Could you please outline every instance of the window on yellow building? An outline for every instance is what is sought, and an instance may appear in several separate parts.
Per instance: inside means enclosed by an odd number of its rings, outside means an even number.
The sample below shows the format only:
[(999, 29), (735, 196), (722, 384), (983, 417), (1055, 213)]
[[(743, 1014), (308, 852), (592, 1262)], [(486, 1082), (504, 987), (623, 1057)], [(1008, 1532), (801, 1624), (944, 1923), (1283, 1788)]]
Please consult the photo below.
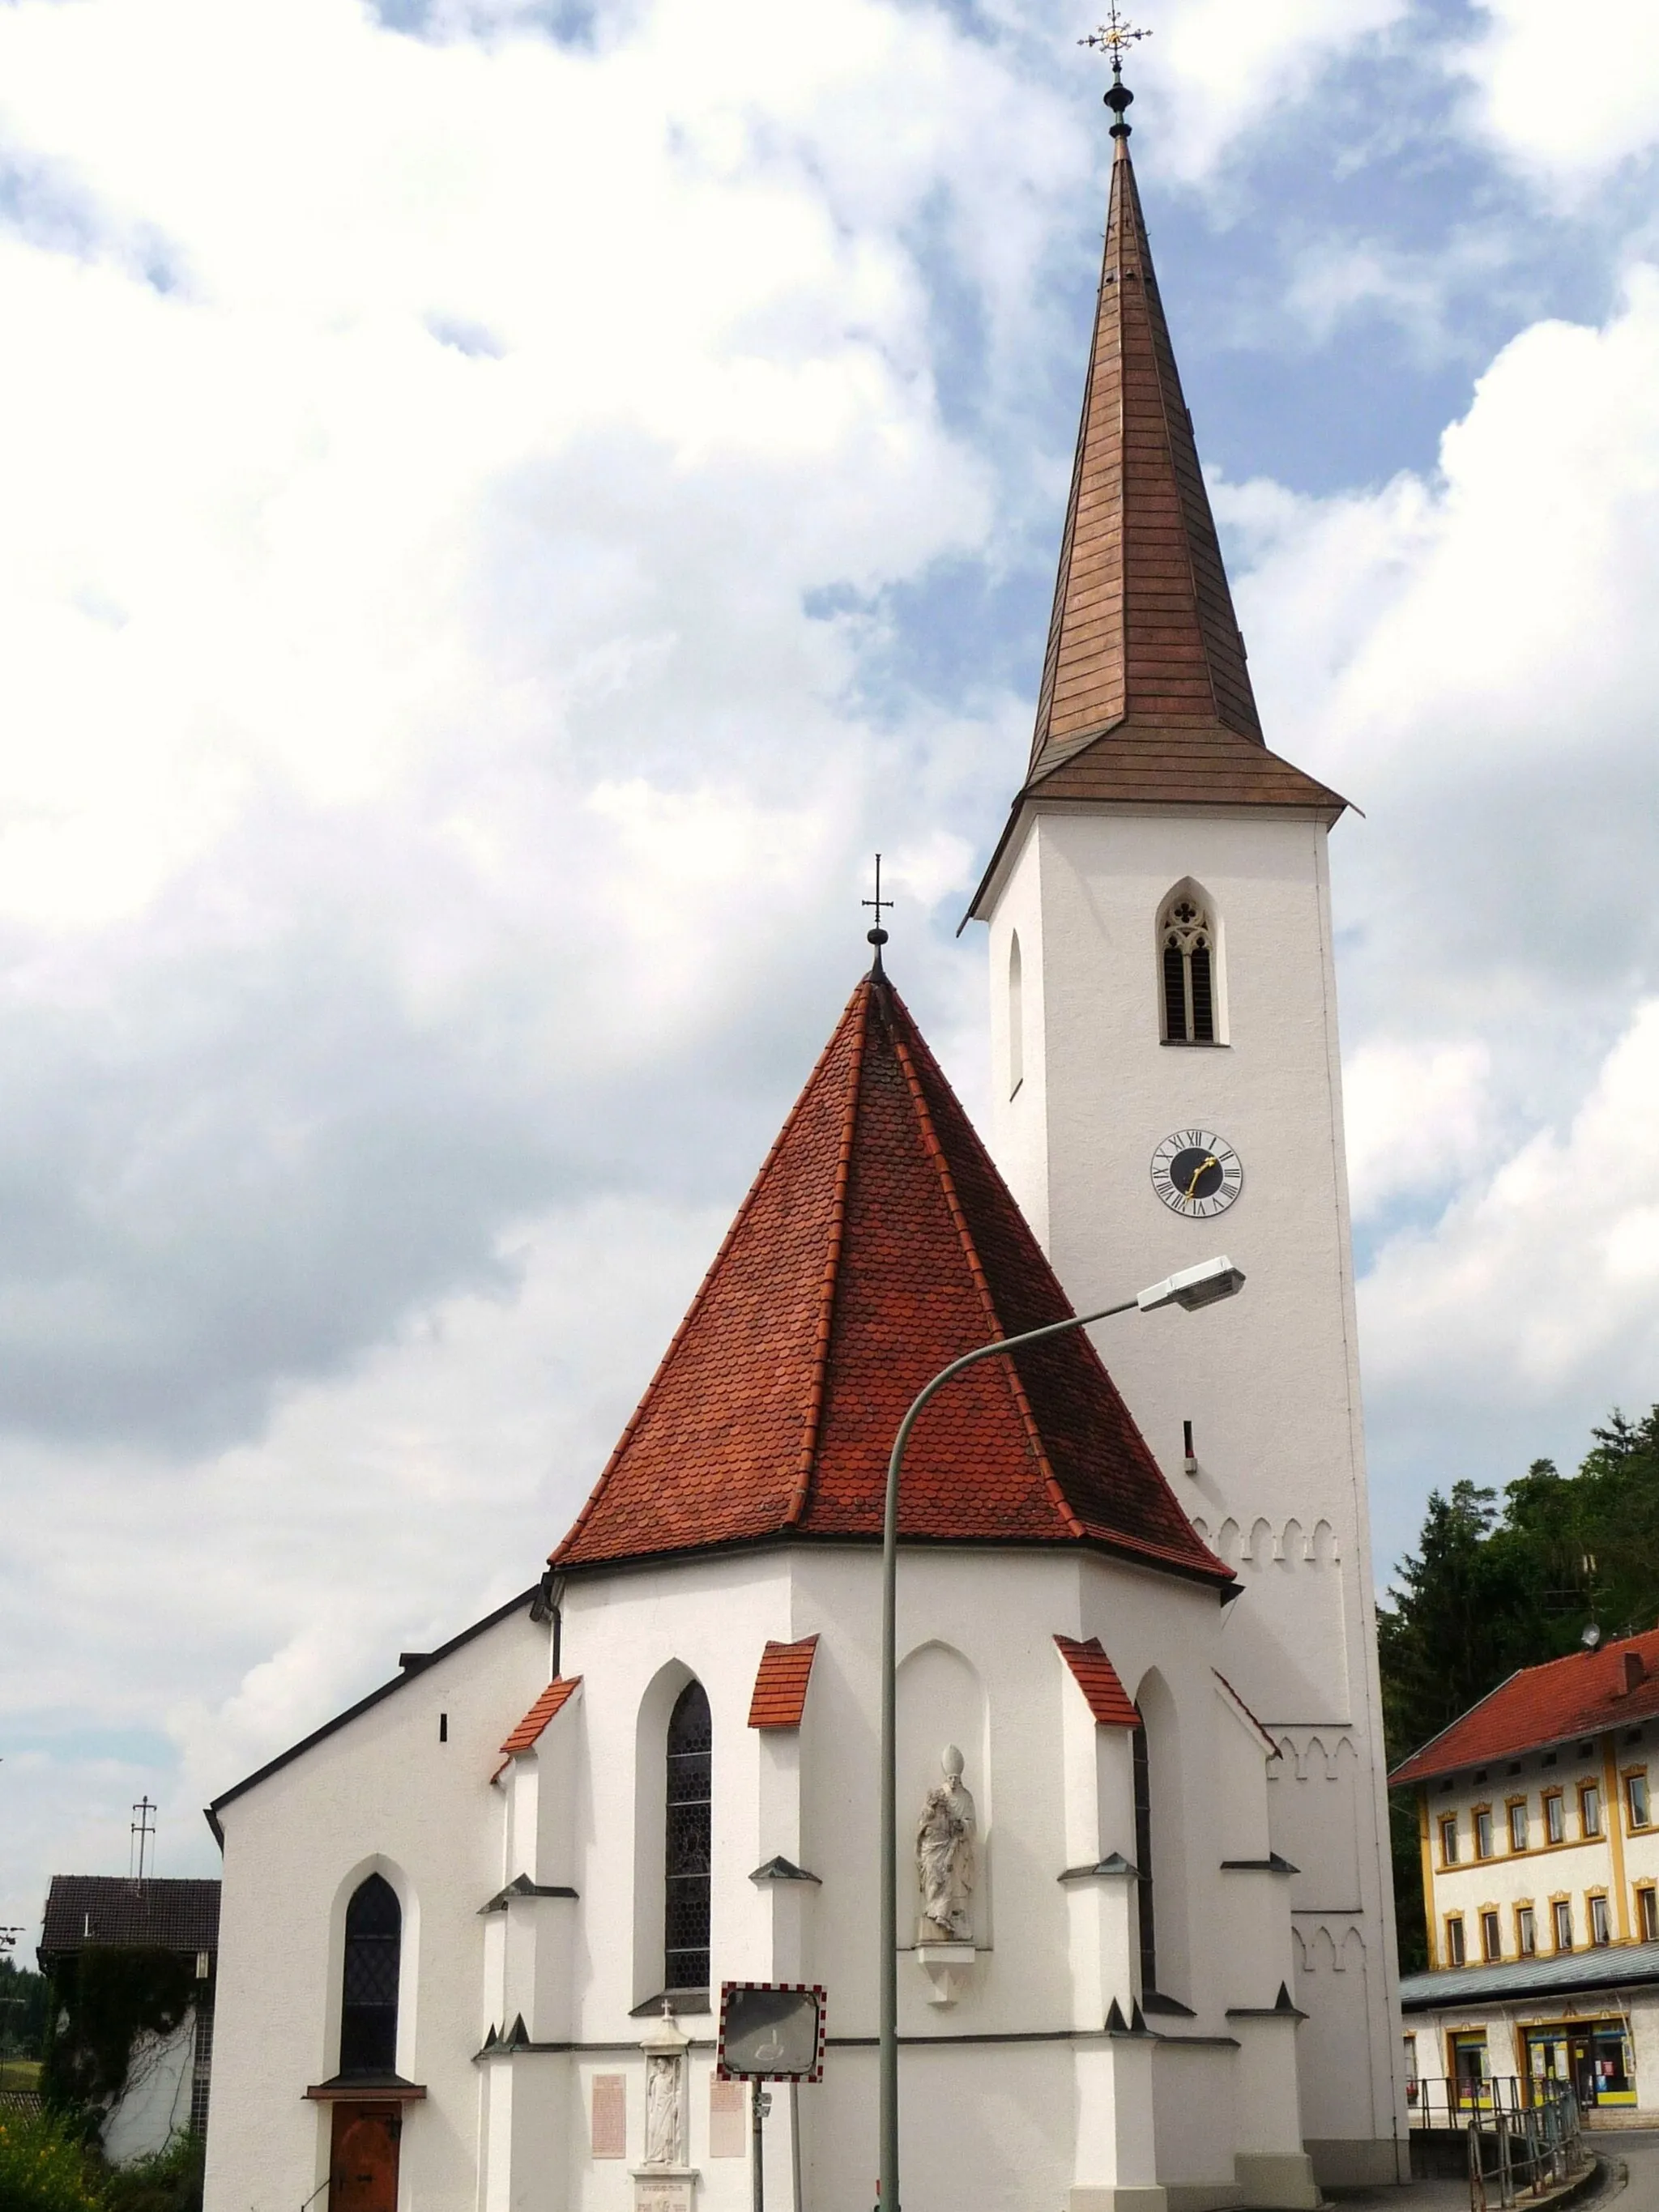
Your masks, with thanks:
[(1453, 1967), (1462, 1967), (1465, 1962), (1464, 1923), (1461, 1915), (1448, 1916), (1446, 1923), (1447, 1946), (1449, 1962)]
[(1599, 1837), (1601, 1832), (1600, 1785), (1591, 1782), (1581, 1785), (1578, 1793), (1581, 1833), (1586, 1838)]
[(1499, 1915), (1496, 1909), (1485, 1909), (1480, 1915), (1482, 1959), (1489, 1964), (1501, 1960), (1502, 1951)]
[(1536, 1955), (1536, 1934), (1534, 1910), (1530, 1905), (1523, 1905), (1516, 1910), (1516, 1946), (1518, 1954), (1523, 1957)]
[(1528, 1816), (1527, 1802), (1522, 1799), (1510, 1802), (1508, 1807), (1508, 1823), (1510, 1850), (1517, 1852), (1526, 1850), (1528, 1844)]
[(1653, 1887), (1643, 1887), (1637, 1890), (1638, 1923), (1639, 1939), (1644, 1942), (1659, 1942), (1659, 1896)]
[(1650, 1822), (1650, 1808), (1647, 1775), (1645, 1771), (1635, 1771), (1627, 1775), (1625, 1780), (1626, 1799), (1630, 1824), (1636, 1827), (1646, 1827)]
[(1605, 1894), (1598, 1893), (1589, 1896), (1589, 1904), (1591, 1942), (1595, 1945), (1604, 1946), (1611, 1942), (1611, 1936), (1607, 1899)]
[(1438, 1822), (1441, 1858), (1443, 1864), (1449, 1866), (1456, 1863), (1458, 1857), (1458, 1842), (1455, 1816), (1443, 1816)]
[(1563, 1795), (1559, 1792), (1552, 1792), (1546, 1795), (1543, 1802), (1547, 1839), (1550, 1844), (1559, 1844), (1565, 1839), (1565, 1813)]
[(1559, 1952), (1571, 1951), (1573, 1947), (1571, 1908), (1569, 1900), (1560, 1899), (1553, 1904), (1553, 1924), (1554, 1948)]
[(1490, 1808), (1476, 1808), (1474, 1817), (1474, 1832), (1476, 1857), (1483, 1860), (1492, 1857), (1493, 1841), (1492, 1816)]

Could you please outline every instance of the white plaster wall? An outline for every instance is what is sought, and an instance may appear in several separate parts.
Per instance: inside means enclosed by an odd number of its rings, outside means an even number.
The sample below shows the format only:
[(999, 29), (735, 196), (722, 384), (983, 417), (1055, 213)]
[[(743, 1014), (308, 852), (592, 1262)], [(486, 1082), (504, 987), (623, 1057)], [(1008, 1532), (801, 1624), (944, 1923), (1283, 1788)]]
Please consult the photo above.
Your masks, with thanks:
[[(1390, 2137), (1403, 2122), (1380, 1724), (1324, 827), (1310, 817), (1262, 810), (1066, 811), (1034, 808), (998, 883), (988, 933), (993, 1036), (993, 1149), (1076, 1304), (1103, 1304), (1221, 1250), (1249, 1278), (1242, 1297), (1199, 1316), (1172, 1311), (1106, 1323), (1097, 1336), (1109, 1368), (1183, 1504), (1246, 1584), (1227, 1619), (1220, 1668), (1275, 1733), (1291, 1727), (1348, 1743), (1358, 1769), (1340, 1810), (1346, 1833), (1322, 1840), (1337, 1798), (1296, 1790), (1275, 1792), (1275, 1844), (1300, 1868), (1292, 1902), (1309, 1915), (1356, 1906), (1370, 1961), (1365, 2066), (1346, 2075), (1309, 2125), (1320, 2136)], [(1170, 888), (1187, 877), (1212, 901), (1223, 944), (1228, 1043), (1212, 1048), (1161, 1043), (1155, 920)], [(1189, 1223), (1161, 1206), (1148, 1174), (1154, 1146), (1188, 1124), (1215, 1128), (1237, 1147), (1245, 1166), (1243, 1194), (1224, 1217)], [(1019, 927), (1028, 1030), (1020, 1094), (1007, 1097), (1005, 987), (1009, 933)], [(1182, 1473), (1183, 1420), (1194, 1422), (1197, 1478)], [(1029, 1010), (1041, 990), (1042, 1019), (1034, 1036)]]
[[(626, 2076), (631, 2159), (642, 2148), (644, 2069), (635, 2007), (660, 1987), (660, 1952), (641, 1953), (641, 1889), (661, 1891), (660, 1796), (638, 1803), (677, 1686), (695, 1674), (708, 1693), (714, 1727), (712, 1979), (813, 1978), (828, 1984), (830, 2047), (825, 2083), (801, 2092), (808, 2205), (861, 2203), (873, 2179), (879, 1559), (872, 1548), (807, 1547), (569, 1579), (562, 1662), (584, 1686), (499, 1785), (496, 1747), (545, 1679), (547, 1633), (519, 1615), (483, 1633), (225, 1808), (227, 1881), (208, 2212), (289, 2212), (323, 2180), (328, 2116), (300, 2094), (334, 2071), (335, 1988), (344, 1898), (370, 1865), (385, 1870), (407, 1903), (400, 2069), (430, 2093), (407, 2117), (402, 2197), (408, 2212), (627, 2212), (630, 2161), (590, 2159), (587, 2101), (594, 2069)], [(1212, 1590), (1067, 1549), (1053, 1553), (923, 1550), (902, 1556), (898, 1624), (908, 1690), (899, 1790), (908, 1817), (919, 1809), (943, 1740), (960, 1742), (984, 1816), (991, 1889), (971, 1982), (953, 2008), (935, 2008), (920, 1962), (901, 1960), (908, 2208), (953, 2212), (969, 2174), (975, 2203), (1048, 2212), (1069, 2185), (1153, 2178), (1152, 2045), (1086, 2040), (1115, 1996), (1127, 2014), (1135, 1995), (1133, 1885), (1103, 1881), (1089, 1911), (1060, 1879), (1079, 1844), (1133, 1850), (1130, 1770), (1121, 1731), (1078, 1729), (1079, 1692), (1052, 1638), (1098, 1635), (1123, 1678), (1164, 1714), (1152, 1736), (1159, 1905), (1176, 1994), (1194, 2009), (1173, 2035), (1224, 2039), (1229, 2006), (1271, 2004), (1287, 1951), (1281, 1882), (1221, 1871), (1228, 1842), (1265, 1836), (1267, 1753), (1215, 1684), (1224, 1617)], [(748, 1729), (747, 1709), (764, 1642), (820, 1637), (799, 1744)], [(714, 2018), (682, 2016), (692, 2040), (691, 2153), (705, 2212), (742, 2212), (750, 2197), (745, 2161), (707, 2158), (707, 2080)], [(1230, 2154), (1213, 2117), (1157, 2142), (1158, 2179), (1212, 2185)], [(520, 2009), (538, 2047), (477, 2063), (481, 1998), (489, 2026)], [(481, 1918), (478, 1908), (516, 1872), (568, 1881), (580, 1899), (525, 1899)], [(750, 1874), (779, 1852), (821, 1877), (781, 1895)], [(1085, 2109), (1092, 2082), (1121, 2102), (1133, 2078), (1132, 2129)], [(768, 2133), (780, 2189), (787, 2166), (787, 2098)], [(1218, 2040), (1156, 2060), (1213, 2071)], [(509, 1864), (533, 1839), (535, 1868)]]
[(103, 2149), (111, 2164), (121, 2167), (164, 2150), (174, 2136), (186, 2131), (190, 2122), (196, 2017), (192, 2008), (168, 2037), (146, 2031), (135, 2039), (123, 2092), (108, 2113), (100, 2131)]
[[(977, 2203), (1047, 2206), (1073, 2176), (1072, 1894), (1058, 1879), (1088, 1822), (1068, 1797), (1065, 1748), (1071, 1682), (1052, 1637), (1098, 1634), (1128, 1684), (1158, 1668), (1182, 1715), (1180, 1771), (1159, 1778), (1170, 1798), (1170, 1865), (1187, 1849), (1193, 2032), (1224, 2033), (1227, 2004), (1272, 2002), (1277, 1985), (1257, 1987), (1260, 1947), (1237, 1941), (1237, 1902), (1224, 1898), (1218, 1841), (1226, 1825), (1219, 1793), (1249, 1779), (1249, 1762), (1228, 1764), (1241, 1724), (1217, 1696), (1212, 1668), (1223, 1632), (1213, 1594), (1164, 1576), (1085, 1557), (928, 1551), (904, 1553), (899, 1582), (902, 1680), (927, 1693), (901, 1703), (901, 1818), (914, 1820), (945, 1741), (959, 1741), (987, 1828), (993, 1912), (975, 1930), (981, 1949), (970, 1986), (948, 2012), (932, 2007), (922, 1968), (903, 1960), (900, 2030), (906, 2036), (1040, 2035), (1053, 2042), (957, 2046), (946, 2068), (940, 2045), (905, 2047), (906, 2206), (945, 2212), (972, 2172)], [(863, 2041), (876, 2033), (878, 1692), (878, 1561), (868, 1548), (808, 1548), (570, 1580), (565, 1596), (563, 1668), (584, 1674), (581, 1914), (574, 1974), (571, 2032), (580, 2043), (637, 2044), (634, 1900), (636, 1713), (666, 1664), (697, 1675), (709, 1695), (714, 1727), (713, 1981), (773, 1975), (771, 1897), (748, 1881), (749, 1871), (780, 1851), (821, 1877), (799, 1895), (800, 1976), (826, 1983), (833, 2039), (826, 2083), (801, 2092), (809, 2203), (861, 2203), (873, 2175), (873, 2063)], [(819, 1635), (797, 1766), (745, 1721), (763, 1643)], [(617, 2173), (573, 2157), (566, 2183), (568, 2204), (602, 2212), (626, 2199)], [(699, 2198), (715, 2212), (739, 2212), (749, 2185), (741, 2161), (705, 2167)], [(1106, 1750), (1121, 1768), (1117, 1832), (1102, 1844), (1133, 1850), (1121, 1738)], [(1255, 1769), (1255, 1834), (1266, 1828), (1263, 1745)], [(631, 2128), (642, 2095), (642, 2063), (629, 2057)], [(638, 1848), (653, 1881), (661, 1863), (654, 1828)], [(681, 2026), (706, 2039), (714, 2023), (686, 2017)], [(1169, 1911), (1182, 1917), (1171, 1874)]]
[[(346, 1898), (368, 1870), (384, 1872), (404, 1905), (398, 2070), (429, 2088), (428, 2100), (409, 2108), (403, 2140), (404, 2205), (428, 2212), (473, 2212), (477, 2199), (479, 2080), (473, 2064), (486, 1927), (477, 1911), (500, 1887), (503, 1796), (489, 1784), (503, 1738), (547, 1681), (548, 1634), (524, 1612), (495, 1624), (223, 1808), (225, 1852), (213, 2083), (207, 2148), (206, 2212), (291, 2212), (325, 2179), (329, 2108), (303, 2100), (303, 2089), (333, 2075), (337, 2061), (339, 1938)], [(448, 1713), (447, 1741), (439, 1741), (439, 1713)]]

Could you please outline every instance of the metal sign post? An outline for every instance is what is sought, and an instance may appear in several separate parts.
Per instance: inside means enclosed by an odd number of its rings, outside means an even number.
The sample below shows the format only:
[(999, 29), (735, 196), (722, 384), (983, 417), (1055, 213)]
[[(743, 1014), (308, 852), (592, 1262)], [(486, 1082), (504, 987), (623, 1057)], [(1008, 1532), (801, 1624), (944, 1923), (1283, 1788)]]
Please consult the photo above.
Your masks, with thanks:
[(752, 2203), (755, 2212), (764, 2212), (763, 2124), (773, 2101), (763, 2085), (769, 2081), (787, 2081), (791, 2086), (792, 2158), (797, 2212), (799, 2197), (798, 2083), (822, 2080), (825, 1992), (821, 1985), (728, 1982), (722, 1984), (717, 2068), (720, 2079), (751, 2081)]

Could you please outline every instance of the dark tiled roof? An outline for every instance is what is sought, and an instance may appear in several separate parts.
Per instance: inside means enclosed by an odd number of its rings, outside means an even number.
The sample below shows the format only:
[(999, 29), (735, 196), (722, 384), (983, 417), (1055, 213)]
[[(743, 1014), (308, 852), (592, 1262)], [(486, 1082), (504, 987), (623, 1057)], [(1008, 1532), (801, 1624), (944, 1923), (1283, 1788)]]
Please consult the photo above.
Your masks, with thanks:
[[(889, 1452), (900, 1420), (920, 1388), (951, 1359), (983, 1342), (1061, 1319), (1073, 1310), (1035, 1238), (896, 992), (878, 975), (860, 981), (595, 1490), (554, 1559), (572, 1568), (779, 1538), (878, 1539)], [(1002, 1544), (1094, 1544), (1222, 1586), (1233, 1579), (1194, 1534), (1084, 1333), (970, 1369), (921, 1419), (907, 1451), (900, 1527), (907, 1540)]]
[(1097, 1723), (1134, 1729), (1139, 1717), (1098, 1637), (1080, 1642), (1056, 1634), (1054, 1641), (1084, 1694)]
[(1391, 1785), (1411, 1784), (1659, 1716), (1659, 1629), (1516, 1672), (1396, 1769), (1389, 1778)]
[(1659, 1981), (1659, 1943), (1601, 1947), (1564, 1954), (1413, 1974), (1401, 1978), (1401, 1998), (1403, 2010), (1455, 2009), (1469, 2004), (1581, 1990), (1605, 1990)]
[(88, 1946), (158, 1947), (181, 1953), (214, 1952), (217, 1947), (221, 1885), (217, 1879), (148, 1878), (141, 1883), (118, 1877), (54, 1875), (50, 1885), (40, 1951), (42, 1960), (72, 1956)]
[(764, 1647), (752, 1694), (747, 1725), (758, 1729), (799, 1728), (801, 1724), (818, 1638), (816, 1634), (790, 1644), (768, 1640)]

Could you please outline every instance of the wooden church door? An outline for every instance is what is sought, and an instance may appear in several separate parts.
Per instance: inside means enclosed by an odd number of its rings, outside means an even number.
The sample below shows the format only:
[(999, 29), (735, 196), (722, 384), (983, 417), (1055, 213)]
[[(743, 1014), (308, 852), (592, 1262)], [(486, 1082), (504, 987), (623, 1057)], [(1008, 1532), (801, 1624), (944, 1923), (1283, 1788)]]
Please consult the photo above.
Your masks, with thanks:
[(340, 2102), (334, 2105), (328, 2212), (397, 2212), (399, 2140), (402, 2112), (397, 2105), (359, 2105)]

